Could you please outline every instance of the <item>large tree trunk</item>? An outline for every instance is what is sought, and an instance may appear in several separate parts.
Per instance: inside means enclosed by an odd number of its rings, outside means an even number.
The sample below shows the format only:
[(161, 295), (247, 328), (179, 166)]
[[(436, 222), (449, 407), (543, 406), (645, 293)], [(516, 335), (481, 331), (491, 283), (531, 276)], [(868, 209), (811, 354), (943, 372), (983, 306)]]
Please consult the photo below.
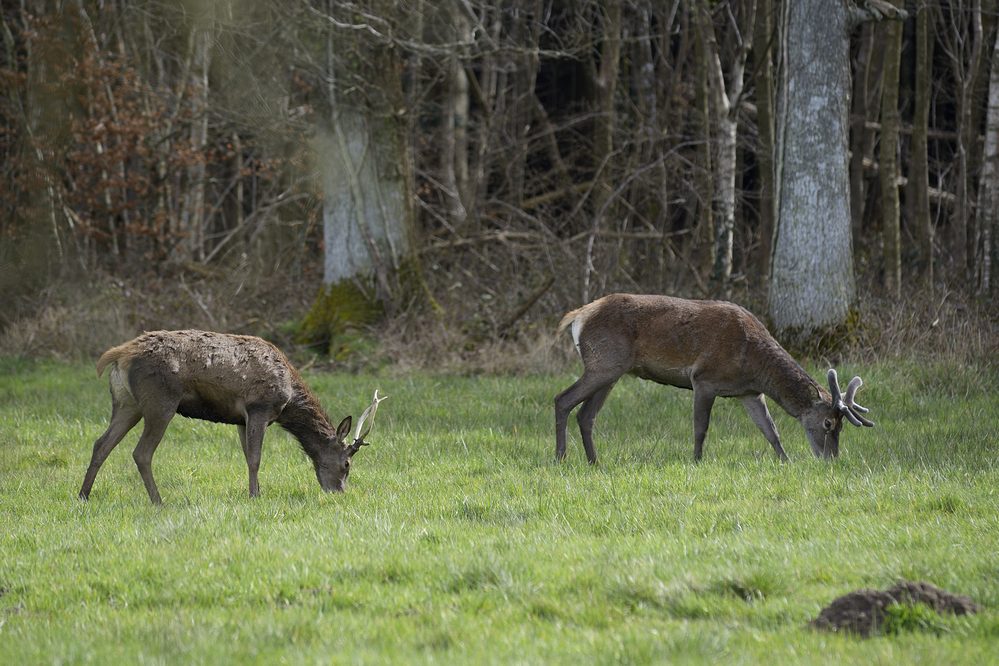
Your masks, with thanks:
[(826, 0), (798, 0), (784, 4), (782, 19), (782, 66), (777, 124), (777, 232), (770, 295), (770, 313), (777, 331), (805, 334), (844, 322), (854, 298), (854, 277), (851, 244), (847, 145), (850, 79), (849, 66), (848, 15), (846, 3)]
[(898, 103), (902, 26), (900, 21), (891, 21), (883, 26), (885, 31), (884, 51), (885, 57), (882, 82), (881, 117), (881, 134), (879, 148), (879, 171), (880, 181), (884, 283), (888, 294), (898, 298), (901, 294), (900, 213), (898, 187), (898, 163), (897, 159), (898, 145), (899, 115)]
[[(401, 297), (400, 270), (411, 252), (413, 227), (411, 162), (404, 134), (404, 121), (389, 113), (369, 108), (363, 101), (343, 94), (337, 87), (341, 67), (351, 67), (351, 59), (337, 60), (334, 51), (334, 35), (331, 27), (327, 39), (327, 92), (330, 110), (328, 131), (320, 133), (317, 146), (323, 176), (324, 282), (329, 287), (350, 281), (362, 285), (374, 277), (377, 301), (391, 310)], [(380, 89), (389, 97), (390, 105), (401, 104), (402, 92), (398, 64), (391, 61), (394, 55), (382, 53), (389, 61), (371, 64), (372, 70), (381, 72)]]
[(323, 210), (325, 253), (324, 283), (335, 284), (346, 279), (375, 276), (383, 298), (391, 298), (395, 293), (393, 275), (410, 249), (410, 239), (407, 231), (409, 190), (407, 175), (401, 167), (400, 154), (405, 148), (396, 133), (386, 126), (394, 120), (374, 117), (361, 110), (340, 106), (331, 118), (332, 134), (324, 146), (324, 191)]

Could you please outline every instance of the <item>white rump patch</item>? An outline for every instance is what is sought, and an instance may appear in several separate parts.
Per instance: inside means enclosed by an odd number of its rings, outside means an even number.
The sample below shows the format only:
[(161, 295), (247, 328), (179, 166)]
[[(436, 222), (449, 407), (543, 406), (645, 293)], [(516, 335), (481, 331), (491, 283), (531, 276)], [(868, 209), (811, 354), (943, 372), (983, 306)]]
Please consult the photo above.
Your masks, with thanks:
[(580, 315), (573, 320), (571, 324), (571, 333), (577, 352), (581, 354), (579, 340), (585, 318)]
[(110, 387), (112, 394), (118, 402), (122, 402), (126, 394), (134, 402), (134, 397), (128, 384), (126, 371), (119, 367), (118, 363), (114, 362), (111, 367), (110, 374)]

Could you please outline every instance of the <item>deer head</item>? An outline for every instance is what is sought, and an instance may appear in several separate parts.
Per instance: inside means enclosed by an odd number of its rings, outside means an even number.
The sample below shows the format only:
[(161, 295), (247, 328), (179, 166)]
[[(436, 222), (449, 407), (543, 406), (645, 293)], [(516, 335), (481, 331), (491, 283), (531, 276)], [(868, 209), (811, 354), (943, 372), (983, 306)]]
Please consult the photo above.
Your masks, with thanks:
[(828, 402), (819, 398), (810, 409), (800, 416), (800, 420), (805, 430), (813, 453), (816, 457), (831, 458), (838, 456), (838, 442), (844, 419), (856, 426), (874, 427), (874, 423), (862, 415), (870, 410), (856, 403), (855, 396), (862, 383), (861, 377), (857, 376), (850, 381), (845, 394), (840, 391), (836, 369), (830, 369), (827, 374), (831, 400)]
[(347, 479), (350, 472), (351, 458), (361, 447), (370, 444), (364, 439), (371, 431), (379, 403), (388, 397), (379, 395), (375, 389), (373, 401), (364, 411), (358, 420), (352, 443), (347, 444), (353, 417), (347, 416), (341, 421), (333, 438), (314, 461), (318, 480), (325, 492), (341, 492), (345, 490)]

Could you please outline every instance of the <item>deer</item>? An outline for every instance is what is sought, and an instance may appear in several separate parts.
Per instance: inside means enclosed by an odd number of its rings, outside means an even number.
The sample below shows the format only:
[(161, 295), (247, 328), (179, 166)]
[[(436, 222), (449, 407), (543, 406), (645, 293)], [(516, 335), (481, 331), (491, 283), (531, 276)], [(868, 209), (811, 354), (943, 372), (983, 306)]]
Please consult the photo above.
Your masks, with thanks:
[(107, 456), (141, 419), (145, 424), (132, 455), (152, 504), (162, 502), (151, 468), (152, 458), (174, 414), (205, 421), (236, 425), (248, 469), (250, 498), (260, 496), (258, 477), (264, 430), (275, 421), (296, 439), (307, 457), (312, 461), (320, 487), (327, 492), (344, 492), (353, 457), (367, 441), (379, 403), (386, 398), (375, 391), (373, 400), (359, 417), (352, 441), (348, 441), (353, 417), (345, 416), (336, 427), (293, 365), (275, 345), (258, 337), (195, 330), (151, 331), (104, 352), (95, 365), (99, 378), (108, 366), (112, 411), (108, 428), (96, 441), (78, 498), (88, 500), (95, 478)]
[(625, 374), (693, 391), (694, 461), (701, 461), (713, 403), (719, 397), (738, 399), (781, 461), (789, 461), (766, 403), (768, 396), (803, 426), (814, 457), (827, 459), (839, 456), (839, 437), (844, 419), (855, 426), (874, 427), (874, 422), (863, 416), (870, 411), (855, 401), (863, 380), (858, 376), (850, 381), (845, 392), (841, 392), (835, 368), (827, 371), (828, 391), (811, 378), (753, 314), (739, 305), (723, 301), (690, 300), (662, 295), (610, 294), (565, 314), (557, 328), (559, 335), (568, 328), (584, 367), (583, 376), (555, 397), (556, 461), (566, 457), (566, 429), (569, 412), (582, 403), (576, 417), (588, 463), (598, 462), (592, 434), (594, 420), (618, 379)]

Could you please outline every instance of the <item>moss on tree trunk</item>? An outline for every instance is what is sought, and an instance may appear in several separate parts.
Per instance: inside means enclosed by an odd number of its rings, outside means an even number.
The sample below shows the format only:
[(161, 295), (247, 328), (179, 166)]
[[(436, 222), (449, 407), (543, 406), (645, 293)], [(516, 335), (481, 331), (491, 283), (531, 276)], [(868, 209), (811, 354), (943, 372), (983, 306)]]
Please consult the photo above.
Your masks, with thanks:
[(373, 297), (373, 290), (365, 290), (357, 281), (346, 279), (323, 287), (319, 292), (309, 311), (300, 325), (297, 337), (298, 342), (309, 345), (337, 360), (342, 360), (357, 351), (359, 346), (365, 346), (364, 330), (378, 322), (383, 314), (382, 304)]

